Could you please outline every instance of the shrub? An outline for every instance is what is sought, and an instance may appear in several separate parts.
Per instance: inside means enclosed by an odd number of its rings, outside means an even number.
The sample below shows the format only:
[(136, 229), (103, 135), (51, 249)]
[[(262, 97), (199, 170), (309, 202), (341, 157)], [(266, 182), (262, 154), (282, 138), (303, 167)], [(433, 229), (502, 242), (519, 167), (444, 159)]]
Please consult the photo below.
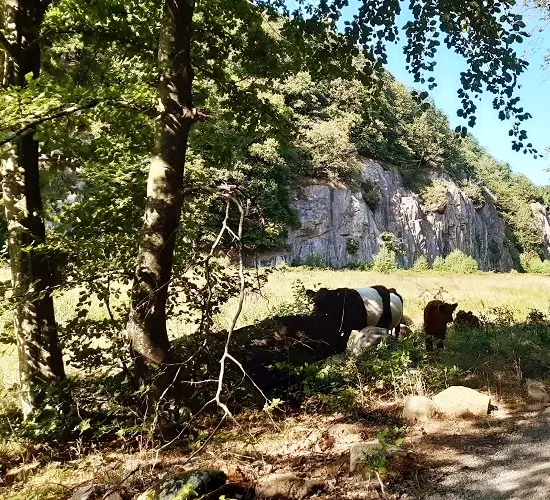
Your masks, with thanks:
[(364, 179), (360, 184), (362, 191), (362, 197), (367, 206), (373, 211), (377, 208), (380, 200), (379, 186), (377, 182), (368, 179)]
[(352, 237), (348, 237), (346, 243), (346, 250), (349, 255), (356, 255), (358, 251), (359, 247), (359, 243), (357, 239)]
[(440, 256), (436, 257), (433, 264), (432, 269), (438, 272), (462, 274), (471, 274), (476, 273), (479, 269), (476, 260), (472, 257), (465, 254), (457, 249), (451, 252), (448, 256), (444, 258)]
[(550, 275), (550, 261), (546, 260), (542, 260), (536, 253), (527, 252), (529, 253), (522, 253), (520, 256), (520, 263), (523, 270), (527, 273), (533, 274)]
[(382, 247), (397, 254), (403, 253), (402, 248), (401, 250), (399, 239), (392, 233), (387, 231), (381, 233), (380, 236)]
[(375, 349), (369, 350), (359, 357), (357, 364), (358, 370), (362, 377), (365, 384), (374, 385), (388, 389), (392, 389), (397, 397), (405, 396), (411, 394), (419, 394), (430, 395), (448, 385), (450, 379), (457, 375), (458, 371), (455, 366), (449, 367), (430, 360), (424, 346), (424, 339), (420, 336), (400, 337), (397, 342), (390, 342), (384, 341)]
[(432, 184), (423, 189), (419, 194), (424, 205), (425, 210), (429, 212), (436, 212), (442, 214), (445, 212), (447, 205), (447, 187), (443, 180), (434, 180)]
[(360, 261), (353, 261), (348, 263), (347, 268), (353, 270), (368, 271), (373, 269), (374, 263), (371, 261), (364, 261), (358, 260)]
[(417, 272), (422, 272), (426, 271), (430, 269), (429, 263), (426, 257), (427, 256), (422, 255), (416, 259), (412, 267), (413, 270)]
[(397, 269), (396, 258), (396, 252), (383, 247), (375, 257), (374, 257), (373, 261), (373, 265), (372, 269), (377, 272), (388, 274), (396, 270)]
[(432, 268), (434, 271), (443, 272), (445, 271), (445, 262), (443, 257), (439, 256), (436, 256), (433, 263)]
[(479, 270), (478, 265), (476, 261), (473, 257), (467, 255), (460, 251), (461, 250), (456, 249), (447, 256), (444, 260), (444, 267), (446, 271), (459, 274), (471, 274), (475, 273)]
[(327, 267), (326, 259), (322, 256), (317, 254), (313, 254), (308, 256), (300, 263), (303, 265), (312, 268), (320, 268), (322, 269)]
[(469, 181), (461, 186), (462, 191), (470, 200), (473, 204), (475, 208), (481, 208), (485, 205), (486, 201), (482, 187), (478, 184), (471, 181)]

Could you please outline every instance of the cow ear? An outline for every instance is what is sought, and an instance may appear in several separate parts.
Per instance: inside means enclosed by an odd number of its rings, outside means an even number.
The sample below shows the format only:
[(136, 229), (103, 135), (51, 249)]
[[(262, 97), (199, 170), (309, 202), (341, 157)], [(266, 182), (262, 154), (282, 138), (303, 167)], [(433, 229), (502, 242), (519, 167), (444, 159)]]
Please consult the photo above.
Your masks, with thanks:
[(458, 303), (453, 303), (455, 304), (451, 304), (453, 305), (451, 306), (453, 311), (458, 307)]
[(314, 297), (316, 293), (315, 291), (310, 289), (306, 289), (305, 293), (309, 298), (313, 298)]

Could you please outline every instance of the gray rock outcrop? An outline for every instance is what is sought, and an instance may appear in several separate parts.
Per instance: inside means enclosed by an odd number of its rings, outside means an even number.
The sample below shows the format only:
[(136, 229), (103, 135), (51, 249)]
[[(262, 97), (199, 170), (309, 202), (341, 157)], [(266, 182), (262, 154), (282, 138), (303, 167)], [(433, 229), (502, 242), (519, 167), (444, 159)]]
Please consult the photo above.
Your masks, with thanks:
[[(290, 231), (286, 246), (288, 250), (277, 251), (259, 256), (259, 264), (264, 265), (302, 263), (314, 256), (334, 267), (344, 267), (356, 262), (370, 262), (380, 249), (380, 234), (386, 231), (392, 232), (400, 242), (403, 254), (397, 257), (400, 267), (410, 267), (419, 256), (425, 255), (430, 263), (438, 256), (446, 256), (456, 248), (475, 258), (482, 270), (509, 271), (513, 266), (512, 254), (514, 250), (509, 238), (507, 228), (496, 207), (496, 199), (488, 190), (484, 190), (485, 203), (473, 202), (447, 174), (431, 173), (431, 180), (437, 180), (445, 186), (446, 203), (443, 214), (423, 205), (421, 196), (404, 186), (402, 177), (398, 173), (384, 169), (375, 161), (363, 160), (362, 179), (376, 185), (381, 197), (373, 210), (364, 199), (362, 188), (338, 187), (321, 184), (304, 185), (296, 191), (293, 206), (297, 211), (301, 225), (299, 229)], [(539, 225), (550, 255), (550, 215), (542, 205), (532, 204), (533, 214)]]

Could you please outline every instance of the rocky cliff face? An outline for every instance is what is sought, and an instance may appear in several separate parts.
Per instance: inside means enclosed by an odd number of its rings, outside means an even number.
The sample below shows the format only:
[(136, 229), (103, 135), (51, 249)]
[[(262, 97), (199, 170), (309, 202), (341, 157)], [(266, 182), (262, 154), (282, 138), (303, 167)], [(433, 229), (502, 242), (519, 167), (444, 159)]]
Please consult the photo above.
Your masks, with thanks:
[[(380, 234), (386, 231), (394, 233), (400, 241), (403, 253), (398, 259), (400, 267), (410, 267), (419, 256), (425, 255), (431, 263), (436, 256), (446, 256), (456, 248), (475, 258), (482, 270), (509, 271), (513, 266), (512, 253), (514, 249), (508, 238), (506, 224), (496, 209), (494, 197), (486, 190), (485, 195), (486, 201), (482, 206), (476, 205), (462, 192), (457, 184), (448, 176), (433, 174), (432, 180), (439, 179), (446, 189), (446, 207), (443, 213), (433, 212), (424, 207), (419, 195), (404, 187), (400, 174), (384, 170), (377, 162), (365, 160), (362, 173), (363, 179), (377, 182), (381, 198), (373, 211), (363, 199), (363, 191), (358, 188), (340, 188), (317, 184), (304, 186), (297, 191), (293, 205), (299, 215), (301, 227), (289, 234), (287, 250), (260, 256), (259, 261), (261, 265), (274, 265), (281, 262), (294, 263), (304, 262), (308, 257), (316, 257), (335, 267), (344, 267), (355, 261), (371, 261), (380, 249)], [(541, 231), (550, 247), (550, 215), (543, 206), (533, 207), (534, 215), (540, 222)]]

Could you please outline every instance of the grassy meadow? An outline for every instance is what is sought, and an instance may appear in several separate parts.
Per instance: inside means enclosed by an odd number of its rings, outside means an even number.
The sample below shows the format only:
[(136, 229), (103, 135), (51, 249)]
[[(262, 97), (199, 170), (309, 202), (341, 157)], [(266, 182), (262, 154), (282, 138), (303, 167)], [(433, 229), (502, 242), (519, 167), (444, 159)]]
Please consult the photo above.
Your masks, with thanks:
[[(292, 301), (293, 293), (292, 286), (299, 279), (306, 288), (320, 288), (356, 287), (378, 284), (396, 288), (403, 297), (405, 314), (412, 318), (417, 329), (421, 328), (423, 308), (428, 301), (436, 298), (459, 303), (459, 309), (470, 310), (480, 317), (491, 319), (499, 312), (494, 309), (505, 309), (510, 311), (517, 322), (522, 322), (533, 308), (546, 313), (550, 310), (550, 277), (515, 273), (502, 274), (481, 272), (473, 275), (444, 275), (432, 272), (421, 273), (403, 270), (390, 274), (382, 274), (370, 271), (316, 269), (303, 267), (285, 268), (274, 270), (260, 293), (247, 293), (238, 326), (244, 326), (277, 313), (283, 305)], [(0, 346), (0, 386), (9, 387), (17, 380), (17, 358), (15, 349), (11, 346)], [(59, 323), (64, 323), (73, 315), (78, 298), (78, 290), (74, 289), (54, 299)], [(216, 319), (216, 327), (223, 330), (229, 327), (237, 306), (237, 298), (227, 303)], [(171, 336), (176, 337), (192, 332), (193, 325), (174, 319), (169, 321)], [(105, 317), (107, 312), (101, 304), (95, 303), (90, 310), (92, 316), (98, 318)], [(11, 327), (11, 318), (5, 314), (0, 323), (1, 328)], [(0, 272), (0, 279), (8, 279), (9, 271), (4, 267)]]
[[(273, 272), (261, 294), (249, 294), (246, 299), (239, 324), (245, 325), (268, 316), (284, 303), (291, 299), (293, 282), (300, 279), (306, 288), (324, 287), (329, 288), (369, 286), (379, 284), (389, 287), (393, 287), (402, 295), (404, 302), (404, 313), (413, 319), (415, 325), (421, 326), (424, 307), (428, 301), (437, 298), (451, 302), (458, 302), (459, 309), (470, 310), (478, 315), (490, 315), (493, 308), (507, 308), (513, 312), (515, 321), (523, 321), (531, 309), (550, 312), (550, 277), (515, 273), (481, 273), (470, 275), (444, 275), (431, 272), (419, 273), (404, 270), (389, 274), (382, 274), (370, 271), (312, 269), (297, 267)], [(236, 307), (236, 299), (227, 304), (226, 309), (217, 320), (220, 326), (227, 327), (231, 320), (231, 316)]]

